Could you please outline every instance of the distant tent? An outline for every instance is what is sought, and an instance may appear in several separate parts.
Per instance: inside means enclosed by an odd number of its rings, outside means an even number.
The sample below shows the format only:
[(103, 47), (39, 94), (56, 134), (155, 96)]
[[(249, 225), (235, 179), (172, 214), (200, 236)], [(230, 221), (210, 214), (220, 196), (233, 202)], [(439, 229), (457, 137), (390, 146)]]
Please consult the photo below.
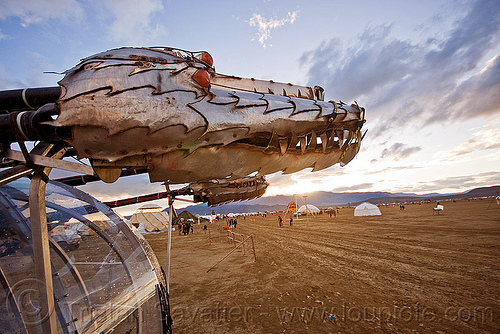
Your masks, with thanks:
[(144, 233), (145, 232), (159, 231), (168, 228), (169, 217), (167, 212), (161, 212), (161, 207), (157, 205), (153, 204), (147, 204), (136, 211), (132, 216), (130, 220), (133, 225), (138, 228), (140, 232)]
[(307, 214), (305, 213), (312, 214), (319, 214), (320, 212), (320, 211), (316, 206), (309, 204), (308, 204), (306, 208), (306, 205), (302, 205), (298, 210), (298, 213), (301, 214)]
[(176, 223), (182, 218), (185, 220), (191, 219), (196, 222), (198, 221), (198, 217), (191, 213), (186, 210), (185, 210), (178, 215), (174, 221), (174, 223)]
[(354, 212), (354, 216), (372, 216), (381, 215), (381, 213), (378, 207), (372, 204), (367, 202), (363, 202), (355, 208)]

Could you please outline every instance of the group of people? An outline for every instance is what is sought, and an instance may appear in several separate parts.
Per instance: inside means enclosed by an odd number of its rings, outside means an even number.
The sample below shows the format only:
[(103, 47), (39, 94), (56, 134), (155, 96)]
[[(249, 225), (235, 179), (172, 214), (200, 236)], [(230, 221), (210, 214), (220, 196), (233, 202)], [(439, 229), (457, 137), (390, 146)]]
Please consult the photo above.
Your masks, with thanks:
[[(278, 214), (278, 217), (279, 227), (283, 227), (283, 219), (280, 214), (279, 216)], [(293, 226), (293, 216), (291, 215), (289, 219), (290, 226)]]
[(339, 214), (339, 210), (337, 209), (328, 209), (326, 212), (328, 213), (331, 218), (333, 214), (334, 218), (335, 217)]
[(236, 218), (231, 218), (227, 219), (227, 222), (230, 229), (235, 229), (237, 225), (238, 222)]
[(181, 218), (178, 223), (179, 236), (182, 232), (183, 235), (189, 235), (190, 232), (193, 233), (193, 226), (192, 222), (186, 221), (185, 220)]

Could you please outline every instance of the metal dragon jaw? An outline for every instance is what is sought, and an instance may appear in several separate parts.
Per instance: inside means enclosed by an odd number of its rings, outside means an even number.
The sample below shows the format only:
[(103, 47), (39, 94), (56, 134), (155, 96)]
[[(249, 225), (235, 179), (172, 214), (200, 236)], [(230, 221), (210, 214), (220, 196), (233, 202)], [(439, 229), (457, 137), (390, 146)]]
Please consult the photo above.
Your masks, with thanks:
[[(7, 129), (0, 137), (3, 144), (21, 140), (19, 134), (28, 139), (60, 144), (73, 147), (79, 157), (89, 158), (98, 176), (106, 182), (112, 182), (118, 178), (123, 168), (147, 169), (152, 181), (168, 181), (174, 184), (228, 178), (235, 179), (256, 173), (263, 175), (279, 171), (290, 173), (309, 167), (319, 170), (337, 163), (346, 164), (357, 154), (362, 137), (360, 130), (364, 122), (364, 109), (355, 104), (347, 105), (341, 102), (323, 102), (323, 90), (319, 87), (313, 88), (269, 81), (246, 79), (216, 73), (212, 66), (213, 60), (207, 52), (196, 53), (168, 48), (120, 48), (88, 57), (67, 72), (60, 82), (60, 95), (52, 88), (39, 92), (45, 104), (49, 99), (44, 94), (52, 96), (54, 103), (16, 115), (0, 116), (0, 127)], [(22, 100), (31, 107), (36, 106), (23, 89)]]
[[(289, 173), (310, 167), (319, 170), (337, 163), (347, 164), (359, 150), (364, 110), (356, 105), (322, 101), (323, 89), (215, 74), (210, 56), (203, 52), (195, 54), (168, 48), (120, 48), (89, 57), (68, 72), (61, 82), (62, 93), (59, 101), (60, 113), (57, 120), (47, 123), (56, 127), (71, 128), (72, 137), (69, 141), (80, 157), (90, 158), (95, 169), (109, 182), (118, 176), (121, 168), (127, 166), (148, 168), (151, 181), (168, 181), (176, 183), (243, 177), (257, 171), (261, 175), (281, 171)], [(114, 169), (116, 173), (102, 173)]]

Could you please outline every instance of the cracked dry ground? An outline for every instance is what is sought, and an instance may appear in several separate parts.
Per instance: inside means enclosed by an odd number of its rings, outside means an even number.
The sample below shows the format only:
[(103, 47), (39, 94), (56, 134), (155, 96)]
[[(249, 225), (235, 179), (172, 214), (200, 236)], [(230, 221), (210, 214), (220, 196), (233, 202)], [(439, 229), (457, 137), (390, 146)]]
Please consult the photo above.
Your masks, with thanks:
[[(212, 243), (208, 242), (208, 235), (197, 224), (193, 235), (181, 236), (173, 232), (171, 279), (171, 310), (174, 321), (173, 333), (500, 333), (500, 207), (490, 199), (444, 202), (445, 210), (441, 215), (433, 215), (434, 203), (406, 205), (406, 211), (399, 210), (399, 206), (381, 207), (382, 217), (353, 217), (353, 208), (342, 208), (337, 218), (321, 215), (297, 221), (291, 226), (279, 227), (277, 216), (239, 218), (236, 232), (254, 236), (257, 262), (252, 261), (251, 243), (246, 243), (245, 256), (239, 248), (207, 273), (210, 268), (232, 250), (232, 245), (215, 224), (208, 225)], [(166, 232), (146, 236), (164, 266)]]

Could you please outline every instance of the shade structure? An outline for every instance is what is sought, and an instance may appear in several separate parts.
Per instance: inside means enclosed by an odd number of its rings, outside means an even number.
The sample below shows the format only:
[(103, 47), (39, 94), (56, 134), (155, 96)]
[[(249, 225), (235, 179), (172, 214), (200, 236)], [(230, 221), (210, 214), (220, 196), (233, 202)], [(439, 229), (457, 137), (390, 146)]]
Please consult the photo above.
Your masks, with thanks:
[(321, 211), (315, 206), (310, 204), (308, 204), (306, 208), (306, 205), (302, 205), (298, 210), (298, 214), (307, 214), (305, 213), (313, 214), (317, 214)]
[(374, 216), (381, 215), (381, 213), (378, 207), (372, 204), (367, 202), (363, 202), (355, 208), (354, 212), (354, 216)]

